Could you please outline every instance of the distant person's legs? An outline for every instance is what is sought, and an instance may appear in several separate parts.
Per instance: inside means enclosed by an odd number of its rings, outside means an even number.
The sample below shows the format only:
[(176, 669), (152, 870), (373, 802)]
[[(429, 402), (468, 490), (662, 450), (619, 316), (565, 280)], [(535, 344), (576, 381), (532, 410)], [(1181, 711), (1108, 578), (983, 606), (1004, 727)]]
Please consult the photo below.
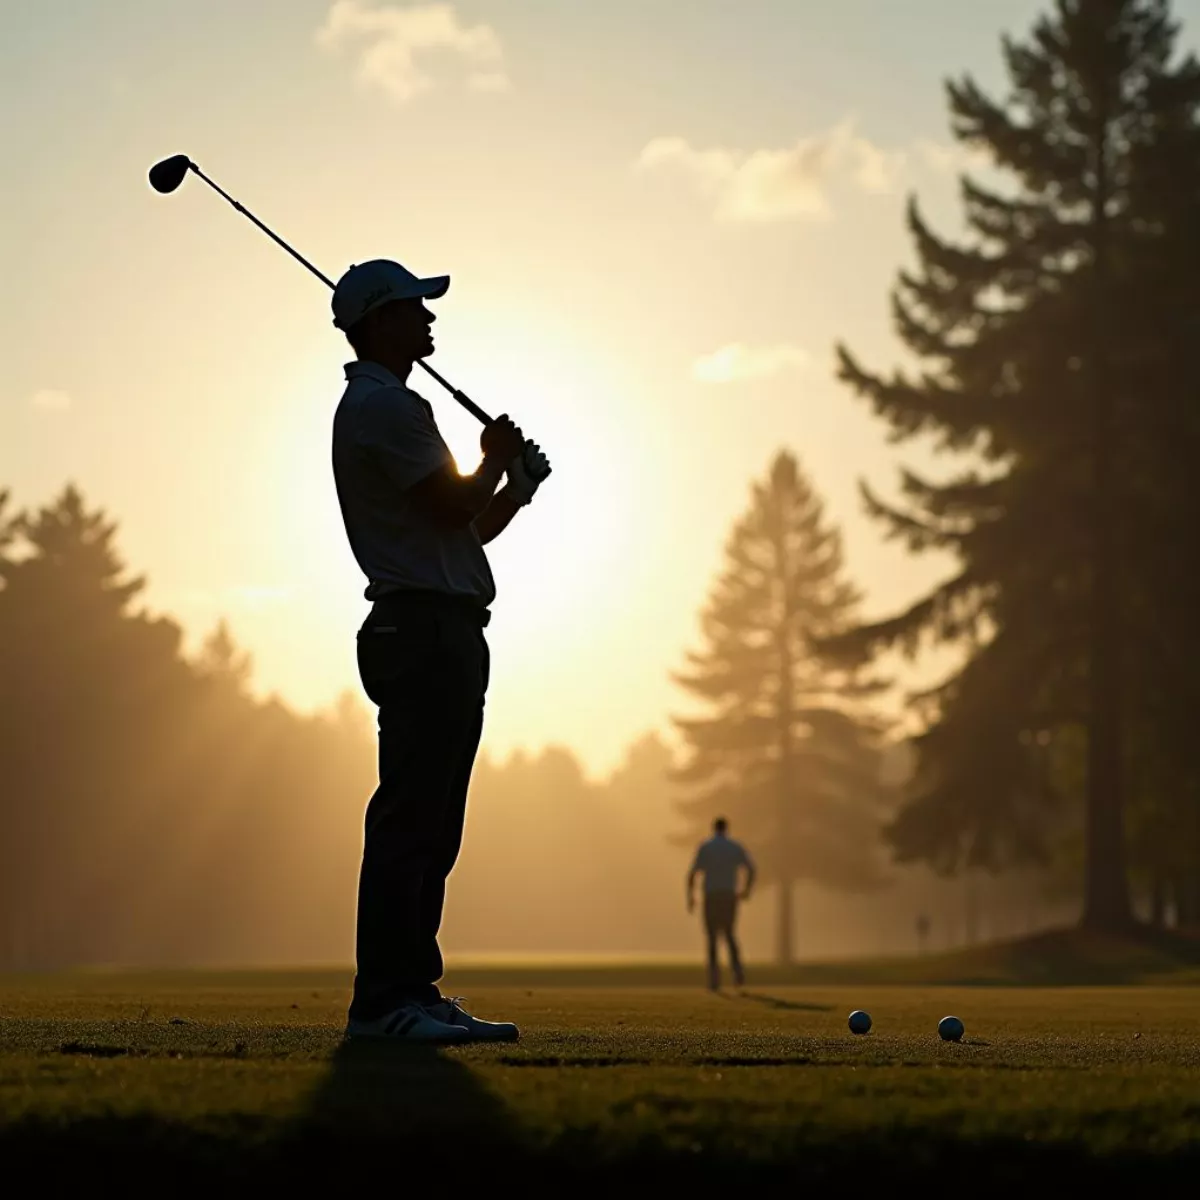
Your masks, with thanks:
[(704, 898), (704, 923), (707, 947), (707, 972), (708, 986), (710, 990), (718, 990), (720, 986), (720, 968), (718, 958), (718, 939), (719, 933), (718, 914), (714, 911), (713, 894), (706, 892)]
[(358, 658), (363, 687), (379, 708), (379, 785), (368, 804), (358, 904), (356, 976), (350, 1018), (370, 1021), (407, 1003), (437, 1003), (443, 964), (437, 941), (447, 878), (457, 856), (464, 824), (467, 787), (481, 733), (483, 704), (489, 673), (489, 658), (480, 616), (458, 609), (389, 600), (379, 601), (359, 633)]
[(729, 920), (724, 930), (724, 935), (727, 943), (733, 977), (736, 987), (744, 986), (745, 980), (735, 929), (737, 910), (737, 900), (734, 896), (730, 905)]
[(708, 947), (709, 988), (716, 991), (720, 985), (720, 970), (718, 956), (718, 941), (723, 938), (731, 948), (731, 961), (736, 984), (742, 982), (740, 965), (732, 939), (731, 928), (736, 899), (733, 892), (707, 892), (705, 896), (705, 924)]

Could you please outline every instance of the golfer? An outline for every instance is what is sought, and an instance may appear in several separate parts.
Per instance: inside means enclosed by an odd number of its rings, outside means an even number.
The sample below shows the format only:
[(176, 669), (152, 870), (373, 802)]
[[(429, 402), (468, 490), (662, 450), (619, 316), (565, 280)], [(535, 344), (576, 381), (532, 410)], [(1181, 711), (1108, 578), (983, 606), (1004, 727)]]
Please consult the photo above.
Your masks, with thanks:
[(345, 333), (356, 358), (345, 366), (347, 384), (333, 420), (333, 468), (339, 503), (351, 550), (368, 581), (364, 596), (373, 604), (358, 634), (357, 661), (363, 688), (379, 709), (379, 783), (367, 806), (357, 909), (356, 973), (346, 1035), (430, 1042), (516, 1039), (516, 1025), (479, 1020), (438, 989), (444, 962), (438, 942), (446, 882), (460, 850), (469, 782), (481, 734), (490, 655), (484, 635), (495, 590), (484, 548), (532, 498), (549, 468), (545, 457), (505, 415), (483, 428), (482, 461), (473, 474), (459, 475), (428, 403), (406, 383), (416, 361), (433, 353), (433, 314), (424, 302), (446, 294), (449, 277), (419, 278), (394, 261), (377, 260), (354, 266), (337, 283), (332, 302), (334, 324)]
[[(745, 981), (735, 929), (738, 902), (749, 898), (756, 876), (755, 865), (742, 845), (728, 836), (728, 821), (720, 816), (713, 823), (713, 836), (699, 845), (687, 878), (687, 904), (689, 913), (695, 910), (694, 886), (697, 875), (704, 874), (704, 922), (707, 941), (708, 985), (711, 990), (719, 990), (721, 977), (718, 959), (718, 939), (723, 938), (727, 944), (733, 978), (736, 986), (741, 987)], [(739, 871), (745, 871), (744, 885), (739, 889)]]

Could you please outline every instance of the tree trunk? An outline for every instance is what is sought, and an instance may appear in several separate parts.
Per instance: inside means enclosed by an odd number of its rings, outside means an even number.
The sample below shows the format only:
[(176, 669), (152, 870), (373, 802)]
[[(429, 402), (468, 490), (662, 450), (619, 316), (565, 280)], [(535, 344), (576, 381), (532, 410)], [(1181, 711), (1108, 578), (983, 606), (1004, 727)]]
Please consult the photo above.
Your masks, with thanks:
[(1108, 122), (1104, 113), (1098, 119), (1093, 208), (1093, 229), (1096, 272), (1092, 390), (1093, 515), (1092, 582), (1090, 625), (1090, 707), (1088, 731), (1086, 794), (1086, 874), (1083, 925), (1095, 929), (1118, 933), (1133, 924), (1125, 861), (1123, 814), (1124, 734), (1122, 680), (1123, 639), (1120, 619), (1117, 520), (1120, 512), (1113, 441), (1115, 437), (1112, 386), (1107, 360), (1110, 291), (1108, 285), (1107, 238), (1109, 185), (1107, 155)]
[(784, 877), (779, 880), (777, 923), (777, 949), (776, 953), (777, 963), (782, 966), (790, 965), (793, 961), (793, 916), (792, 912), (793, 882), (790, 877)]
[(1097, 593), (1093, 622), (1091, 700), (1092, 708), (1088, 734), (1086, 816), (1086, 878), (1083, 922), (1086, 927), (1113, 932), (1123, 931), (1133, 923), (1127, 880), (1124, 836), (1122, 773), (1122, 721), (1118, 656), (1120, 652), (1116, 608), (1112, 595), (1111, 561), (1102, 561), (1098, 554), (1095, 585)]

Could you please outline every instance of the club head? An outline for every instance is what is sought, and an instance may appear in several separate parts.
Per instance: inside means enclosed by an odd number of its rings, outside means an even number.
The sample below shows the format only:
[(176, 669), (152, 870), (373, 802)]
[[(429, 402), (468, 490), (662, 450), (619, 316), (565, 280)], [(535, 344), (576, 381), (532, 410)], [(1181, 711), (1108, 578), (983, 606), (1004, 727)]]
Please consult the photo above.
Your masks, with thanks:
[(154, 190), (163, 194), (168, 194), (176, 190), (182, 182), (187, 172), (193, 165), (187, 155), (179, 154), (162, 160), (154, 165), (149, 172), (149, 181)]

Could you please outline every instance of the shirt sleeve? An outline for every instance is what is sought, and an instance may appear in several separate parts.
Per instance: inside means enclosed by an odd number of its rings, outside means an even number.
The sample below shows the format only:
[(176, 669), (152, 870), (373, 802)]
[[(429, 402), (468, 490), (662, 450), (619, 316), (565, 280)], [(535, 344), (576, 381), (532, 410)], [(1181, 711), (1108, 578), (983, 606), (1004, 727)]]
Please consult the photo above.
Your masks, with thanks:
[(405, 491), (453, 459), (451, 453), (424, 404), (416, 394), (397, 387), (381, 387), (365, 398), (358, 440), (368, 457), (379, 465), (388, 479), (401, 491)]

